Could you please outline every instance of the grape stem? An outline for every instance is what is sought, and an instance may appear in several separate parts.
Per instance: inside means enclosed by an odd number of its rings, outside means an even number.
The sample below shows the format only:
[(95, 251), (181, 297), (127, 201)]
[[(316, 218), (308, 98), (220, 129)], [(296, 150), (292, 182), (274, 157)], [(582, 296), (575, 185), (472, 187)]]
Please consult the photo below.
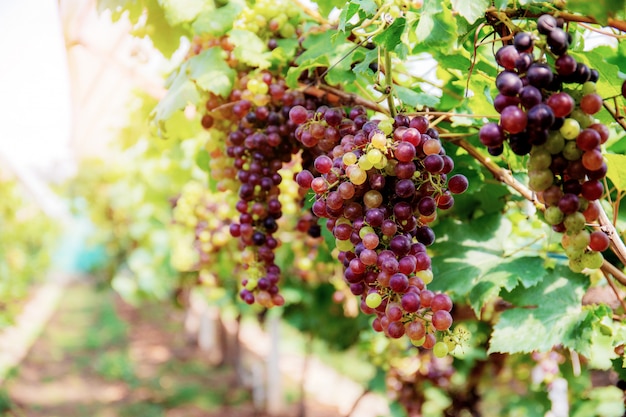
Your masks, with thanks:
[(608, 275), (611, 275), (617, 280), (624, 285), (626, 281), (626, 277), (623, 272), (610, 263), (605, 260), (604, 261), (601, 269), (609, 285), (613, 291), (616, 297), (619, 301), (625, 312), (626, 310), (626, 302), (621, 298), (618, 290), (613, 282)]
[(625, 130), (626, 130), (626, 119), (622, 116), (620, 115), (613, 109), (604, 101), (603, 102), (603, 106), (607, 111), (620, 126)]
[(393, 118), (396, 116), (396, 112), (393, 95), (393, 89), (392, 66), (392, 59), (390, 50), (385, 50), (384, 55), (385, 59), (385, 63), (384, 67), (387, 98), (387, 102), (389, 109), (391, 117)]

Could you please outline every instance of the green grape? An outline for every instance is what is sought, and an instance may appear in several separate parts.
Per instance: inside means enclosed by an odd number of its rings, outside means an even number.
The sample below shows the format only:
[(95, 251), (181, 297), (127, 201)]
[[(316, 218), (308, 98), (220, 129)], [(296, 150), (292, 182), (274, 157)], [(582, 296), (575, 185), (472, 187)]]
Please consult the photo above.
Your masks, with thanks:
[(373, 165), (374, 165), (381, 161), (384, 156), (382, 152), (378, 149), (373, 148), (375, 149), (371, 149), (366, 153), (366, 157), (369, 162)]
[(424, 335), (423, 337), (417, 340), (414, 340), (410, 339), (411, 343), (415, 346), (417, 347), (421, 347), (424, 343), (426, 338)]
[(581, 261), (585, 268), (594, 269), (600, 268), (602, 265), (604, 260), (603, 255), (599, 252), (591, 251), (583, 254)]
[(555, 225), (559, 224), (563, 221), (564, 217), (564, 213), (557, 207), (559, 206), (551, 206), (546, 209), (544, 213), (544, 217), (546, 222), (551, 225)]
[(373, 292), (368, 294), (365, 301), (367, 306), (374, 309), (378, 307), (379, 307), (382, 302), (382, 298), (380, 294), (376, 292)]
[(576, 161), (580, 159), (581, 159), (583, 151), (580, 150), (577, 146), (575, 141), (568, 141), (565, 145), (562, 151), (563, 157), (568, 160), (571, 161)]
[(441, 341), (439, 341), (434, 345), (433, 350), (434, 355), (439, 358), (443, 358), (444, 357), (448, 354), (449, 350), (447, 344)]
[(540, 149), (534, 152), (531, 152), (527, 166), (529, 171), (538, 170), (544, 170), (549, 168), (552, 161), (552, 157), (550, 153), (544, 149)]
[(570, 115), (570, 119), (571, 118), (575, 119), (578, 123), (580, 127), (580, 129), (582, 129), (586, 128), (593, 123), (594, 123), (594, 119), (593, 116), (587, 114), (578, 108), (575, 108)]
[(580, 232), (585, 226), (586, 220), (583, 214), (579, 212), (576, 212), (566, 216), (564, 220), (564, 225), (569, 234), (574, 234)]
[(536, 170), (528, 172), (529, 178), (529, 186), (532, 190), (537, 192), (546, 190), (553, 184), (554, 180), (554, 176), (551, 170), (547, 169), (543, 169), (541, 170)]
[(582, 230), (577, 233), (569, 236), (569, 243), (570, 247), (574, 250), (583, 251), (589, 245), (590, 239), (590, 233), (586, 230)]
[(580, 122), (572, 118), (566, 118), (563, 123), (563, 124), (559, 130), (561, 134), (565, 139), (570, 140), (576, 139), (581, 129)]
[(569, 261), (569, 268), (574, 272), (579, 273), (583, 271), (585, 267), (583, 263), (583, 257), (581, 256), (582, 257), (570, 258)]
[(565, 144), (565, 139), (562, 134), (558, 131), (550, 131), (548, 138), (546, 142), (543, 146), (549, 153), (553, 155), (557, 154), (562, 151)]
[(582, 92), (582, 96), (597, 92), (596, 91), (596, 85), (594, 82), (588, 81), (583, 84), (581, 92)]

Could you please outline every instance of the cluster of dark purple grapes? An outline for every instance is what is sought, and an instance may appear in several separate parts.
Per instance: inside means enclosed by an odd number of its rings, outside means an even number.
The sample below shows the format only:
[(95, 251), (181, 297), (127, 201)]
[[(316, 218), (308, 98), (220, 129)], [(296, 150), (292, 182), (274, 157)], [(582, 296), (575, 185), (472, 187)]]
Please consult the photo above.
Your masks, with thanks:
[(283, 179), (278, 171), (299, 151), (294, 137), (295, 125), (288, 120), (289, 109), (295, 105), (306, 105), (307, 101), (302, 94), (287, 89), (283, 80), (277, 80), (268, 73), (264, 73), (260, 79), (241, 80), (242, 90), (235, 90), (231, 96), (233, 102), (232, 113), (238, 120), (237, 129), (228, 134), (227, 145), (227, 154), (232, 160), (237, 172), (236, 177), (240, 184), (236, 209), (239, 213), (239, 222), (230, 225), (231, 236), (239, 238), (243, 247), (249, 250), (244, 253), (243, 266), (247, 271), (247, 277), (242, 282), (243, 287), (239, 296), (248, 304), (256, 302), (266, 307), (283, 305), (284, 301), (277, 286), (280, 276), (280, 268), (276, 264), (274, 250), (280, 245), (274, 235), (278, 228), (277, 220), (282, 216), (282, 206), (279, 200), (279, 186)]
[(604, 260), (599, 252), (608, 249), (609, 239), (603, 231), (588, 232), (586, 224), (597, 221), (599, 213), (596, 201), (604, 194), (602, 180), (608, 171), (600, 147), (608, 138), (609, 132), (606, 126), (592, 118), (603, 107), (603, 100), (596, 92), (596, 82), (599, 77), (598, 71), (576, 61), (567, 51), (572, 38), (563, 28), (562, 22), (549, 15), (543, 15), (537, 19), (537, 34), (522, 32), (515, 34), (512, 45), (504, 46), (496, 52), (496, 62), (505, 69), (495, 79), (499, 93), (494, 100), (494, 107), (500, 114), (500, 123), (488, 123), (480, 131), (479, 138), (493, 156), (502, 154), (505, 141), (516, 155), (530, 154), (528, 165), (529, 186), (546, 206), (544, 217), (554, 230), (564, 234), (562, 241), (573, 271), (581, 271), (585, 268), (599, 268)]
[[(435, 294), (426, 287), (432, 280), (431, 260), (425, 249), (435, 241), (434, 231), (427, 225), (436, 219), (438, 209), (449, 209), (454, 203), (453, 194), (463, 193), (469, 185), (465, 176), (458, 174), (447, 179), (455, 164), (443, 148), (437, 131), (429, 127), (429, 120), (421, 116), (412, 119), (404, 115), (380, 121), (369, 119), (364, 109), (357, 106), (346, 113), (343, 109), (323, 106), (314, 111), (295, 105), (289, 113), (290, 120), (298, 126), (295, 137), (306, 147), (322, 149), (322, 153), (315, 158), (312, 172), (304, 169), (296, 177), (297, 184), (316, 193), (312, 209), (316, 216), (327, 219), (326, 226), (335, 238), (340, 260), (344, 266), (344, 276), (353, 294), (361, 297), (361, 310), (367, 314), (376, 314), (372, 328), (393, 338), (399, 338), (406, 334), (414, 344), (434, 349), (435, 354), (443, 356), (456, 345), (450, 335), (452, 301), (445, 293)], [(442, 333), (437, 341), (437, 331)]]

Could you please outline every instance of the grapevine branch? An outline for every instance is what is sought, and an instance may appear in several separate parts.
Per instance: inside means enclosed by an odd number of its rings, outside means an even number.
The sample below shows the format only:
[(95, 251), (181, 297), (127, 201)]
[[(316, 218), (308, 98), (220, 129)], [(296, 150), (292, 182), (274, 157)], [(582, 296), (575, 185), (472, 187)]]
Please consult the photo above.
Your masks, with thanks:
[[(568, 22), (573, 22), (593, 24), (605, 26), (593, 17), (578, 15), (560, 11), (549, 13), (543, 11), (539, 13), (534, 13), (521, 9), (509, 9), (502, 11), (499, 10), (494, 7), (487, 9), (486, 16), (496, 20), (500, 20), (500, 16), (503, 14), (510, 18), (524, 17), (527, 18), (537, 18), (544, 14), (552, 14), (563, 19)], [(622, 32), (626, 32), (626, 22), (609, 17), (607, 21), (607, 25)]]

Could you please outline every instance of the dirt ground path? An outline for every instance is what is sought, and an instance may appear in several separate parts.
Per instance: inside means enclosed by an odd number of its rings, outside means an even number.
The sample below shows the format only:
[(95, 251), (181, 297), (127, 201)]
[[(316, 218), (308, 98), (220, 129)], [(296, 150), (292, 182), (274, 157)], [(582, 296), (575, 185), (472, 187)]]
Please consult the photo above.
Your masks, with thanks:
[[(204, 360), (201, 350), (186, 340), (183, 331), (183, 312), (166, 303), (145, 305), (138, 309), (123, 302), (109, 290), (99, 290), (89, 283), (71, 284), (66, 290), (55, 313), (21, 365), (9, 377), (0, 393), (0, 415), (22, 417), (236, 417), (259, 417), (264, 415), (255, 411), (248, 389), (237, 386), (234, 370), (223, 367), (213, 367)], [(308, 404), (306, 417), (322, 417), (339, 416), (337, 412), (329, 408)], [(294, 403), (292, 412), (281, 417), (294, 416), (297, 408)]]

